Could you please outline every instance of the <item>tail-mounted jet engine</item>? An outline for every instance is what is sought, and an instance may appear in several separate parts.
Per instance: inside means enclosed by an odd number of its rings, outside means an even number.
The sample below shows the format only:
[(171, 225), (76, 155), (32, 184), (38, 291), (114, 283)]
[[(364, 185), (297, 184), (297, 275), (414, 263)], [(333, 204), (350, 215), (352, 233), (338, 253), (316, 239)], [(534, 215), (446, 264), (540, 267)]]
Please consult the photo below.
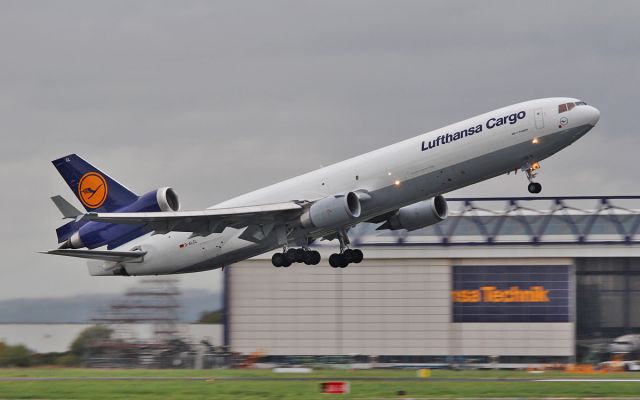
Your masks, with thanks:
[(397, 211), (381, 226), (377, 229), (388, 229), (393, 230), (404, 229), (411, 231), (429, 226), (440, 222), (446, 219), (448, 215), (448, 206), (446, 200), (443, 196), (438, 195), (430, 199), (407, 206), (401, 208)]
[[(124, 243), (149, 231), (149, 229), (140, 225), (117, 224), (89, 221), (80, 226), (77, 230), (60, 248), (81, 248), (85, 247), (92, 249), (106, 245), (110, 248), (116, 247)], [(119, 209), (112, 211), (117, 213), (138, 212), (179, 211), (180, 207), (179, 198), (173, 189), (168, 187), (164, 187), (145, 194), (132, 203)], [(72, 222), (71, 224), (76, 224), (80, 225), (81, 223)]]
[(349, 224), (354, 220), (360, 217), (361, 211), (361, 205), (358, 196), (353, 192), (349, 192), (343, 195), (328, 196), (313, 203), (305, 213), (301, 215), (300, 220), (301, 225), (305, 228), (323, 228), (342, 227)]

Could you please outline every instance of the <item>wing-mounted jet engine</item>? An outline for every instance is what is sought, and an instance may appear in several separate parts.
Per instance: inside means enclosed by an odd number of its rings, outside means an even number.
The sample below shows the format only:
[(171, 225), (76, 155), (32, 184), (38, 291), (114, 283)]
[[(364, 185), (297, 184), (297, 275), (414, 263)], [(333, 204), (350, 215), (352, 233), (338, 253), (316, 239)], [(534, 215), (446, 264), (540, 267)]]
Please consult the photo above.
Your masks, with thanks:
[(443, 196), (438, 195), (430, 199), (407, 206), (401, 208), (388, 218), (386, 222), (377, 229), (380, 230), (387, 229), (392, 230), (404, 229), (411, 231), (423, 228), (440, 222), (446, 219), (448, 215), (448, 206), (446, 200)]
[(361, 205), (358, 196), (353, 192), (349, 192), (343, 195), (328, 196), (313, 203), (306, 212), (301, 215), (300, 220), (301, 225), (305, 228), (326, 228), (343, 227), (360, 217), (361, 211)]

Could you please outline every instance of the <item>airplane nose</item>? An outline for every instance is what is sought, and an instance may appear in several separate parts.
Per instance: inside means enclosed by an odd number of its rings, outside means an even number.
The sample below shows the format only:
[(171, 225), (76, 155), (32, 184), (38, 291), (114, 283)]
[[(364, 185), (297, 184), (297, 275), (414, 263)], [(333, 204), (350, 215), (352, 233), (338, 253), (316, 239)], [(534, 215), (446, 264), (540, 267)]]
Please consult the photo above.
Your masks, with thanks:
[(600, 111), (596, 108), (592, 106), (588, 106), (589, 108), (588, 116), (589, 122), (590, 125), (595, 126), (598, 121), (599, 121), (600, 117)]

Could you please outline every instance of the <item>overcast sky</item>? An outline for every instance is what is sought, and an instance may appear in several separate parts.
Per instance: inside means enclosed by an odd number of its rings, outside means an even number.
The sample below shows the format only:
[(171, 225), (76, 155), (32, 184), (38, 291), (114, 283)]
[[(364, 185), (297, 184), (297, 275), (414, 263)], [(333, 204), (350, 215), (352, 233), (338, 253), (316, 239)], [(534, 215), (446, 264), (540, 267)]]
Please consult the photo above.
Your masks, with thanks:
[[(225, 1), (99, 1), (0, 1), (0, 182), (3, 187), (0, 232), (0, 298), (56, 296), (121, 291), (134, 281), (130, 278), (90, 277), (82, 260), (35, 254), (56, 246), (55, 228), (63, 222), (48, 197), (58, 194), (74, 198), (49, 161), (76, 152), (141, 194), (162, 186), (172, 186), (179, 192), (184, 209), (200, 209), (242, 193), (384, 146), (486, 111), (528, 99), (556, 96), (574, 96), (598, 107), (603, 115), (597, 127), (574, 145), (542, 163), (543, 195), (637, 194), (638, 100), (640, 93), (640, 2), (599, 1), (459, 2), (396, 1)], [(469, 196), (528, 195), (524, 176), (504, 176), (454, 193)], [(220, 271), (186, 275), (183, 287), (218, 289), (220, 285)]]

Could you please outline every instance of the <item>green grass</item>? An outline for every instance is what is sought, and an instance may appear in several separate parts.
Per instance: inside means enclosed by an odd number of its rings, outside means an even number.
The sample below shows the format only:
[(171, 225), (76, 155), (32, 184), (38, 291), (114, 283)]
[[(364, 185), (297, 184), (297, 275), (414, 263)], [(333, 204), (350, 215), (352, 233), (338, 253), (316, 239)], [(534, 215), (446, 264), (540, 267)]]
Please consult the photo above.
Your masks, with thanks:
[[(398, 398), (397, 392), (404, 389), (410, 398), (439, 397), (599, 397), (640, 396), (640, 382), (612, 382), (608, 383), (588, 382), (515, 382), (511, 381), (491, 382), (446, 382), (429, 380), (395, 381), (351, 381), (351, 394), (347, 396), (332, 396), (319, 394), (319, 383), (322, 378), (332, 377), (347, 380), (358, 377), (414, 378), (416, 371), (406, 370), (391, 371), (383, 370), (359, 371), (325, 370), (307, 374), (277, 374), (263, 370), (130, 370), (41, 368), (37, 369), (0, 369), (0, 377), (62, 377), (66, 378), (115, 377), (203, 377), (212, 379), (197, 381), (178, 380), (174, 381), (44, 381), (0, 382), (0, 399), (158, 399), (317, 399), (338, 398), (355, 399)], [(640, 378), (640, 373), (595, 374), (591, 375), (581, 374), (575, 375), (558, 372), (550, 372), (534, 375), (519, 371), (433, 371), (433, 378), (567, 378), (573, 376), (583, 378)], [(226, 377), (279, 378), (306, 377), (320, 379), (317, 381), (232, 381), (215, 379)]]

